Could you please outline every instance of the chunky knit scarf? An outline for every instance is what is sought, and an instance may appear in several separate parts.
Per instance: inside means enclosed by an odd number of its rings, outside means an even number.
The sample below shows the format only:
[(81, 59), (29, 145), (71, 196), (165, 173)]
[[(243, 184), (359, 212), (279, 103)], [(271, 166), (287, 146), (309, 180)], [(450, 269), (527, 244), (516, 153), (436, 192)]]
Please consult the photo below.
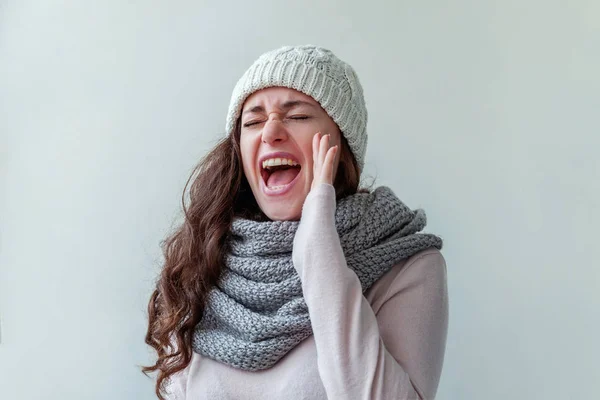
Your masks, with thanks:
[[(292, 262), (293, 241), (299, 222), (289, 221), (257, 222), (245, 219), (234, 219), (229, 238), (229, 250), (219, 282), (209, 293), (203, 318), (196, 328), (193, 339), (193, 347), (195, 352), (243, 370), (255, 371), (270, 368), (288, 352), (312, 334), (309, 312), (303, 297), (301, 282)], [(364, 292), (396, 263), (426, 248), (435, 247), (441, 250), (442, 240), (435, 235), (419, 233), (427, 223), (423, 210), (412, 211), (397, 198), (388, 187), (379, 187), (371, 193), (358, 193), (338, 201), (335, 216), (335, 222), (348, 267), (358, 276)]]

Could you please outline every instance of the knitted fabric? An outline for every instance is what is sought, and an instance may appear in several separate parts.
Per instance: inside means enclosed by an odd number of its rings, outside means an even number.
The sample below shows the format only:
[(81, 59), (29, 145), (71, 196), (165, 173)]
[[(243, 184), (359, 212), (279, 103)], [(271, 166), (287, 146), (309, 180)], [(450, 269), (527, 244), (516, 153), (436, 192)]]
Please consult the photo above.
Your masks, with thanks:
[(362, 87), (355, 72), (352, 67), (335, 56), (330, 50), (320, 47), (305, 45), (303, 46), (286, 46), (263, 54), (254, 62), (238, 81), (232, 94), (226, 121), (226, 133), (232, 134), (244, 103), (248, 96), (259, 90), (270, 87), (285, 87), (297, 90), (311, 97), (317, 101), (339, 127), (357, 161), (361, 172), (363, 169), (367, 143), (367, 112)]
[[(195, 352), (240, 369), (254, 371), (270, 368), (294, 347), (312, 334), (309, 311), (303, 297), (301, 281), (292, 261), (293, 241), (299, 222), (295, 221), (258, 222), (244, 219), (234, 219), (229, 238), (229, 250), (221, 276), (216, 286), (209, 293), (202, 320), (196, 327), (192, 343)], [(419, 233), (427, 223), (424, 210), (412, 211), (397, 198), (389, 188), (381, 187), (370, 193), (358, 193), (339, 200), (335, 213), (335, 223), (347, 264), (357, 274), (364, 292), (395, 264), (421, 250), (433, 247), (441, 249), (443, 241), (435, 235)]]

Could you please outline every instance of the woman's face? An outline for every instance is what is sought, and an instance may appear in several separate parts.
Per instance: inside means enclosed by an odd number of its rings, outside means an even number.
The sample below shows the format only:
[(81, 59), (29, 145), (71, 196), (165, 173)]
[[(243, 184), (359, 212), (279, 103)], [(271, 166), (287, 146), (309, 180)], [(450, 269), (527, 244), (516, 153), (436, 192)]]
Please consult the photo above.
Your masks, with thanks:
[[(340, 145), (340, 133), (337, 125), (313, 98), (293, 89), (278, 87), (271, 87), (256, 92), (247, 98), (242, 108), (240, 145), (241, 149), (243, 169), (255, 198), (262, 211), (272, 220), (299, 220), (304, 201), (311, 188), (313, 177), (312, 141), (315, 134), (319, 131), (322, 135), (331, 134), (330, 146)], [(339, 151), (334, 162), (334, 171), (338, 171)]]

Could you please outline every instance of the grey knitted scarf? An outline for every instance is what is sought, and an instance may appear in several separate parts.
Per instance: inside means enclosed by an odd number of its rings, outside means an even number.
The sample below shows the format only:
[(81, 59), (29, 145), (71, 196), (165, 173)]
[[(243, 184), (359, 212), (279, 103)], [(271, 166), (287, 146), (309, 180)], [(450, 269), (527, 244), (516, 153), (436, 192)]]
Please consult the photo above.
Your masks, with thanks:
[[(209, 293), (203, 318), (194, 331), (193, 346), (195, 352), (243, 370), (255, 371), (270, 368), (288, 352), (312, 334), (309, 312), (303, 297), (301, 282), (292, 262), (293, 241), (299, 222), (289, 221), (257, 222), (245, 219), (234, 219), (229, 238), (229, 250), (219, 282)], [(397, 198), (388, 187), (379, 187), (371, 193), (357, 193), (339, 201), (336, 208), (335, 222), (348, 267), (358, 276), (364, 292), (397, 262), (427, 248), (434, 247), (441, 249), (443, 241), (435, 235), (419, 233), (427, 223), (423, 210), (412, 211)]]

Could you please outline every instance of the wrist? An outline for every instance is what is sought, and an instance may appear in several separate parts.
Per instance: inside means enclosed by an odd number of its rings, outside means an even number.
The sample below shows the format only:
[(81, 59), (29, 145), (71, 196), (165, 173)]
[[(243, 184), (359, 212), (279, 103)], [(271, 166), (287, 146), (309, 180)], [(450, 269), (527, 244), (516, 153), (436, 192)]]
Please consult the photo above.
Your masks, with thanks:
[(311, 215), (318, 219), (323, 220), (329, 216), (333, 221), (334, 217), (336, 204), (336, 193), (333, 185), (326, 183), (320, 183), (313, 187), (307, 196), (303, 205), (302, 214), (302, 219), (312, 219)]

